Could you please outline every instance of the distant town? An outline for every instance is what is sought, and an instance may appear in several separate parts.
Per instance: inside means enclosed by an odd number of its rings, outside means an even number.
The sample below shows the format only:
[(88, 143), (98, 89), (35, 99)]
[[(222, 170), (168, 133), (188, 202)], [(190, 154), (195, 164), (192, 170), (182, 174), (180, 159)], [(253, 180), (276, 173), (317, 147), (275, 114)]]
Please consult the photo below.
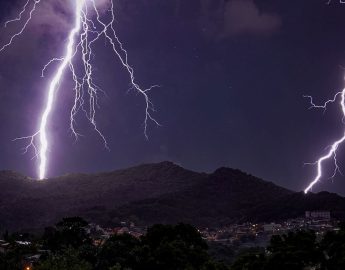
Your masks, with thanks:
[[(331, 211), (306, 211), (303, 217), (292, 219), (277, 223), (255, 223), (233, 224), (219, 228), (198, 228), (198, 230), (204, 240), (210, 243), (216, 243), (227, 246), (231, 246), (235, 250), (257, 247), (265, 248), (273, 235), (281, 235), (290, 232), (294, 232), (304, 230), (312, 230), (321, 239), (326, 232), (333, 231), (339, 231), (340, 220), (333, 217)], [(129, 234), (137, 239), (146, 234), (147, 228), (138, 226), (135, 223), (123, 221), (118, 226), (111, 228), (104, 228), (96, 223), (91, 223), (86, 226), (85, 230), (92, 240), (94, 245), (98, 247), (102, 246), (111, 236), (116, 235)], [(4, 239), (0, 240), (0, 253), (4, 254), (17, 246), (30, 247), (33, 243), (23, 237), (23, 239), (9, 242)], [(25, 257), (26, 270), (30, 270), (32, 265), (39, 261), (41, 256), (51, 252), (48, 250), (38, 249), (37, 254), (28, 253)], [(20, 233), (17, 239), (21, 239)]]
[(333, 218), (330, 211), (306, 211), (304, 217), (292, 219), (277, 223), (254, 223), (234, 224), (220, 228), (214, 229), (208, 228), (200, 230), (203, 238), (210, 242), (216, 242), (241, 248), (260, 247), (266, 247), (273, 235), (280, 235), (300, 230), (312, 230), (321, 238), (327, 231), (338, 231), (339, 229), (340, 220)]

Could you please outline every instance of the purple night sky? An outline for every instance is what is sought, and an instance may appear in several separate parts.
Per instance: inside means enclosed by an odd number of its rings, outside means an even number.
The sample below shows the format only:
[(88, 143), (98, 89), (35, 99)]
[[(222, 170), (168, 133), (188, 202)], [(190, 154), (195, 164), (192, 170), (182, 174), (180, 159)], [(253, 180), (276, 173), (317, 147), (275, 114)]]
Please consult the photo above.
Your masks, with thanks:
[[(49, 127), (51, 141), (48, 176), (55, 176), (72, 172), (93, 172), (108, 171), (143, 163), (170, 160), (186, 168), (201, 171), (212, 171), (221, 166), (237, 168), (285, 187), (297, 190), (302, 190), (315, 175), (315, 169), (302, 164), (315, 161), (328, 145), (344, 133), (339, 107), (334, 106), (326, 113), (309, 109), (309, 102), (301, 96), (311, 94), (317, 103), (329, 98), (343, 87), (345, 60), (345, 6), (337, 2), (328, 5), (326, 0), (287, 1), (265, 0), (260, 1), (248, 0), (116, 0), (118, 34), (129, 54), (129, 62), (135, 69), (137, 81), (146, 88), (154, 83), (162, 86), (150, 93), (157, 111), (154, 115), (163, 127), (158, 127), (151, 123), (148, 130), (149, 140), (143, 135), (144, 105), (143, 97), (129, 90), (129, 78), (105, 42), (98, 41), (94, 60), (96, 81), (108, 95), (100, 98), (101, 107), (97, 112), (98, 125), (107, 138), (111, 151), (104, 149), (102, 142), (84, 117), (78, 118), (77, 128), (84, 136), (76, 143), (69, 129), (69, 115), (73, 100), (72, 82), (69, 73), (60, 87)], [(45, 79), (40, 77), (42, 68), (51, 58), (61, 56), (73, 18), (69, 0), (42, 0), (43, 4), (23, 35), (0, 56), (0, 169), (11, 169), (35, 177), (38, 162), (30, 159), (34, 154), (22, 155), (21, 150), (25, 142), (12, 142), (13, 138), (30, 135), (37, 130), (40, 114), (45, 100), (47, 87), (56, 65), (51, 66)], [(0, 5), (0, 21), (2, 23), (18, 14), (25, 0), (1, 0)], [(345, 178), (341, 175), (333, 180), (324, 179), (313, 191), (328, 190), (345, 195)], [(14, 24), (0, 30), (0, 41), (3, 45), (18, 25)], [(345, 147), (340, 147), (338, 158), (345, 173)], [(332, 176), (332, 162), (328, 167)]]

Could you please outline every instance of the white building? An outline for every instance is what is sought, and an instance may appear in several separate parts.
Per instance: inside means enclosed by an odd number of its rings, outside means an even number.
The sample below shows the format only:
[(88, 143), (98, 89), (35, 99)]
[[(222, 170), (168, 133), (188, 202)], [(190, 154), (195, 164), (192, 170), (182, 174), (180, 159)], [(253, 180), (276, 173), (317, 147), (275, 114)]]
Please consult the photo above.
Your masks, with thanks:
[(321, 219), (330, 220), (331, 218), (331, 216), (330, 211), (306, 211), (305, 213), (305, 217), (311, 219)]

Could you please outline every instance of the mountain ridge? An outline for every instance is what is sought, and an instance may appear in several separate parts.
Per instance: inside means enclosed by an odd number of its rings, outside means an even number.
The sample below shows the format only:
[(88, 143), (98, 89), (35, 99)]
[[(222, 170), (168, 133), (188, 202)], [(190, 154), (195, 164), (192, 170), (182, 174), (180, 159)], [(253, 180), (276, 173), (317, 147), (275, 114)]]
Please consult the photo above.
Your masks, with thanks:
[(41, 229), (45, 226), (53, 224), (62, 217), (71, 216), (81, 216), (91, 221), (111, 227), (121, 220), (132, 220), (143, 225), (150, 225), (154, 223), (167, 223), (186, 222), (199, 226), (218, 226), (230, 223), (237, 223), (249, 221), (271, 221), (303, 215), (305, 210), (316, 210), (328, 206), (328, 210), (345, 211), (345, 198), (338, 195), (325, 192), (307, 195), (281, 187), (236, 169), (223, 167), (219, 168), (212, 173), (201, 173), (188, 170), (171, 162), (162, 162), (151, 164), (144, 164), (130, 168), (95, 174), (70, 174), (41, 181), (37, 181), (11, 171), (0, 171), (0, 230), (20, 230)]

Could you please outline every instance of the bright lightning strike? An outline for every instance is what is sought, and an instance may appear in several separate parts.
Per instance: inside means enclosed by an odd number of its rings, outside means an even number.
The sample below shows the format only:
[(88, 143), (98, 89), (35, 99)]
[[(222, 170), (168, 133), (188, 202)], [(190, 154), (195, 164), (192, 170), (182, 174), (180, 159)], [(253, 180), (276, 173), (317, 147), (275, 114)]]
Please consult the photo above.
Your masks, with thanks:
[[(345, 142), (345, 129), (344, 131), (344, 135), (340, 138), (332, 143), (328, 148), (328, 152), (324, 155), (320, 157), (317, 161), (311, 164), (317, 166), (317, 173), (315, 177), (308, 186), (307, 186), (304, 191), (306, 195), (314, 186), (316, 184), (320, 181), (323, 176), (323, 163), (329, 159), (333, 158), (335, 168), (333, 175), (329, 178), (334, 178), (338, 172), (341, 173), (338, 163), (337, 158), (337, 152), (338, 148), (341, 144)], [(341, 108), (342, 112), (342, 119), (344, 122), (345, 116), (345, 87), (343, 90), (335, 94), (333, 98), (329, 100), (327, 100), (324, 104), (320, 105), (314, 104), (313, 97), (309, 96), (303, 96), (310, 100), (311, 108), (323, 109), (325, 112), (329, 104), (335, 103), (339, 98), (339, 104)], [(340, 4), (345, 4), (345, 0), (339, 0)], [(327, 4), (330, 4), (332, 0), (328, 0)]]
[[(147, 134), (148, 120), (160, 125), (152, 116), (154, 108), (149, 98), (148, 93), (155, 85), (145, 89), (140, 87), (136, 82), (133, 69), (128, 62), (128, 55), (118, 37), (114, 27), (115, 18), (114, 5), (112, 0), (110, 0), (110, 8), (107, 12), (110, 18), (109, 22), (103, 20), (100, 12), (96, 4), (96, 0), (74, 0), (76, 4), (74, 14), (75, 21), (72, 29), (69, 34), (65, 49), (65, 54), (61, 57), (52, 58), (44, 67), (42, 71), (42, 78), (49, 65), (57, 61), (59, 64), (49, 84), (46, 103), (41, 115), (39, 129), (33, 135), (17, 138), (14, 140), (28, 140), (29, 142), (24, 149), (24, 153), (27, 153), (32, 147), (36, 157), (38, 157), (40, 162), (38, 170), (39, 179), (45, 179), (48, 165), (48, 158), (47, 154), (49, 146), (49, 118), (54, 106), (56, 93), (67, 69), (71, 72), (74, 83), (74, 90), (75, 96), (73, 106), (70, 113), (70, 129), (77, 140), (79, 135), (75, 127), (75, 117), (82, 110), (96, 132), (102, 139), (105, 147), (109, 150), (106, 138), (98, 128), (96, 121), (96, 109), (98, 106), (98, 94), (103, 91), (95, 84), (93, 76), (93, 66), (91, 62), (93, 55), (93, 46), (102, 36), (109, 42), (114, 53), (118, 58), (125, 69), (129, 74), (131, 87), (143, 96), (145, 103), (144, 133), (147, 138)], [(32, 19), (34, 13), (38, 7), (42, 0), (27, 0), (18, 16), (14, 19), (10, 20), (5, 23), (5, 27), (12, 23), (21, 22), (22, 26), (18, 32), (11, 36), (8, 42), (0, 48), (0, 53), (8, 47), (23, 33)], [(82, 74), (78, 74), (75, 61), (81, 59), (82, 70)], [(87, 95), (88, 101), (84, 100)], [(26, 15), (27, 19), (23, 19)]]
[[(323, 156), (322, 156), (313, 164), (317, 166), (317, 175), (304, 191), (306, 194), (312, 189), (314, 185), (318, 183), (323, 176), (323, 163), (329, 159), (333, 158), (335, 167), (334, 174), (330, 177), (333, 178), (340, 171), (337, 160), (337, 152), (338, 148), (345, 140), (345, 131), (342, 137), (331, 144), (327, 153)], [(335, 94), (333, 98), (325, 102), (324, 104), (320, 105), (315, 104), (311, 96), (304, 96), (310, 100), (311, 108), (314, 108), (326, 110), (329, 104), (335, 103), (339, 98), (339, 104), (342, 110), (343, 120), (345, 119), (345, 87), (343, 90)]]

